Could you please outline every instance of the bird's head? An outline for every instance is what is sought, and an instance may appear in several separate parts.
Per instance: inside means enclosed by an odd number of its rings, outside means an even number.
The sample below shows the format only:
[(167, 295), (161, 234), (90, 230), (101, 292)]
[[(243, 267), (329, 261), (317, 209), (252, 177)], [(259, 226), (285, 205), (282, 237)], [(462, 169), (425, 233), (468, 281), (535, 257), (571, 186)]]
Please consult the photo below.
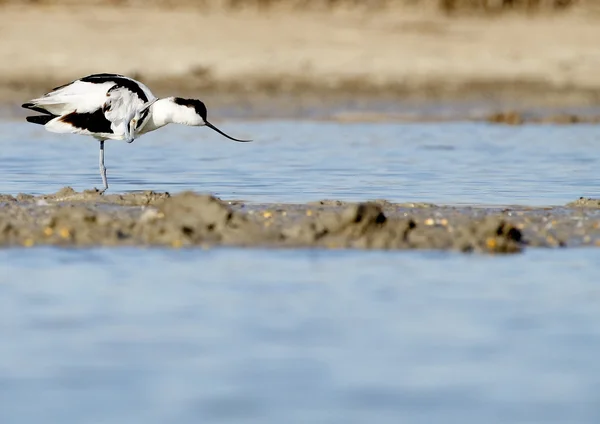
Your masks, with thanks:
[(253, 140), (243, 140), (234, 138), (226, 134), (212, 124), (207, 119), (207, 109), (205, 105), (202, 101), (195, 99), (186, 99), (178, 97), (172, 97), (171, 100), (174, 106), (173, 119), (174, 122), (186, 125), (195, 126), (206, 126), (226, 137), (232, 140), (240, 142), (249, 142)]

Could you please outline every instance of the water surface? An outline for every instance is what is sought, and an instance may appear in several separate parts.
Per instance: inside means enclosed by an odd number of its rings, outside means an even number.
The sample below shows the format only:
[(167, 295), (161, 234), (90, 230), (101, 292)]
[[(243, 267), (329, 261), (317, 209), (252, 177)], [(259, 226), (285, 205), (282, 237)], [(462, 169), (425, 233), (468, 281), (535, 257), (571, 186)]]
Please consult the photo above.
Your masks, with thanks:
[[(262, 423), (597, 423), (600, 419), (600, 330), (600, 251), (596, 249), (529, 249), (525, 254), (505, 257), (417, 251), (409, 252), (231, 249), (202, 250), (33, 248), (0, 250), (0, 422), (4, 424), (161, 423), (235, 422)], [(134, 144), (108, 142), (106, 159), (111, 190), (199, 191), (252, 202), (301, 202), (320, 199), (414, 201), (447, 204), (564, 204), (580, 196), (600, 196), (597, 183), (600, 155), (594, 126), (495, 126), (479, 123), (409, 124), (344, 124), (295, 121), (227, 122), (217, 124), (234, 136), (255, 138), (252, 144), (236, 144), (206, 129), (171, 126), (138, 139)], [(49, 134), (40, 127), (5, 120), (0, 123), (0, 193), (50, 193), (68, 184), (79, 190), (99, 185), (96, 142), (84, 137)]]
[[(600, 196), (597, 171), (600, 167), (600, 153), (597, 126), (583, 125), (496, 126), (483, 123), (341, 123), (301, 121), (266, 121), (260, 122), (226, 121), (217, 124), (233, 136), (254, 138), (255, 143), (235, 143), (206, 128), (192, 128), (172, 125), (140, 138), (130, 145), (119, 141), (106, 143), (106, 162), (111, 190), (117, 192), (136, 190), (171, 191), (192, 190), (217, 194), (223, 198), (262, 202), (300, 202), (330, 198), (357, 200), (383, 198), (393, 201), (413, 201), (446, 204), (510, 204), (545, 205), (563, 204), (582, 196)], [(47, 133), (41, 126), (11, 121), (0, 122), (0, 164), (3, 174), (0, 192), (41, 194), (56, 191), (67, 184), (80, 191), (101, 185), (98, 167), (98, 143), (88, 137)]]
[(53, 422), (64, 424), (124, 422), (166, 423), (229, 422), (276, 423), (450, 422), (471, 423), (596, 423), (600, 418), (599, 399), (600, 309), (600, 257), (595, 250), (537, 251), (506, 258), (411, 252), (404, 253), (236, 250), (229, 249), (178, 251), (131, 249), (66, 250), (42, 248), (29, 251), (9, 250), (0, 252), (0, 372), (1, 423)]

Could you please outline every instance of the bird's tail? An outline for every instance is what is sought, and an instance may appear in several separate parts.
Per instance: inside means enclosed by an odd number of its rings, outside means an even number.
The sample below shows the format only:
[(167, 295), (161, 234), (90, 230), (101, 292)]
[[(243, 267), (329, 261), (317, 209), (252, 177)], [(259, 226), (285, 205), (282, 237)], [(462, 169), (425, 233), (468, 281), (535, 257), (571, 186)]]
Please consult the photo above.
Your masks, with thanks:
[(28, 109), (38, 112), (46, 114), (52, 114), (51, 112), (33, 102), (28, 102), (23, 104), (22, 103), (22, 107)]
[(49, 97), (47, 98), (43, 97), (41, 98), (32, 100), (21, 105), (23, 108), (49, 115), (59, 116), (74, 110), (73, 106), (69, 104), (65, 103), (64, 99), (53, 97)]
[(37, 115), (35, 116), (30, 116), (26, 117), (26, 121), (36, 124), (45, 125), (50, 121), (55, 118), (57, 117), (53, 115)]

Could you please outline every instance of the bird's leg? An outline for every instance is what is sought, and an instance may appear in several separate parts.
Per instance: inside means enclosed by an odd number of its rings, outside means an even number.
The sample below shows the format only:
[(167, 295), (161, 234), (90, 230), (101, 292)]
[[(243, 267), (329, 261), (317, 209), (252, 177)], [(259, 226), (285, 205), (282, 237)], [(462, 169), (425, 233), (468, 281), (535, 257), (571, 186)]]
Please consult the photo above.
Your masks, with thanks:
[(99, 194), (103, 194), (108, 188), (107, 178), (106, 173), (106, 168), (104, 164), (104, 140), (101, 140), (100, 143), (99, 162), (99, 166), (103, 183), (103, 188), (102, 190), (98, 190)]

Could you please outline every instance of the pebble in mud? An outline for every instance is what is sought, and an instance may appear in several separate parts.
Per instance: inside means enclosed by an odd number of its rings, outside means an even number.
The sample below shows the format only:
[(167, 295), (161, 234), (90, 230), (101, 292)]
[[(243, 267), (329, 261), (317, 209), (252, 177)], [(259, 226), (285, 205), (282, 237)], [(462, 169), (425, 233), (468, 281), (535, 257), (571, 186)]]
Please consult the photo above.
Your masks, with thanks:
[(242, 202), (225, 202), (213, 196), (188, 192), (175, 194), (147, 192), (102, 196), (89, 192), (79, 193), (67, 188), (51, 195), (14, 197), (0, 195), (0, 245), (33, 247), (39, 245), (81, 246), (120, 245), (183, 247), (194, 246), (316, 247), (321, 248), (390, 249), (436, 249), (472, 252), (513, 253), (522, 251), (525, 246), (553, 247), (586, 245), (596, 246), (600, 245), (600, 211), (593, 208), (570, 207), (548, 208), (496, 208), (449, 207), (414, 204), (395, 204), (383, 201), (356, 203), (330, 201), (307, 204), (250, 204)]

